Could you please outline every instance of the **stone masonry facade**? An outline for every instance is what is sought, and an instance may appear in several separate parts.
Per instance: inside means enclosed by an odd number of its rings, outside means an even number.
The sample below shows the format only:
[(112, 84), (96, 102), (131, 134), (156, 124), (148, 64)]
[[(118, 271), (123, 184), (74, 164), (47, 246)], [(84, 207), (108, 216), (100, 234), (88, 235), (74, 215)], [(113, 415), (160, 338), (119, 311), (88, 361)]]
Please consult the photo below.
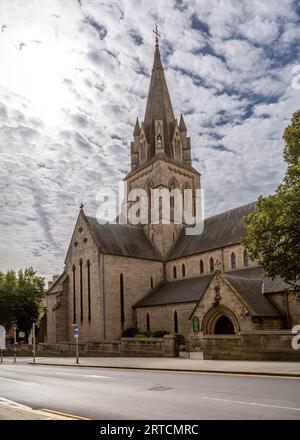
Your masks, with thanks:
[[(199, 236), (186, 236), (184, 223), (175, 224), (171, 205), (171, 224), (164, 224), (161, 215), (158, 224), (125, 225), (120, 221), (113, 224), (99, 224), (95, 218), (87, 216), (81, 207), (66, 255), (63, 273), (49, 284), (47, 295), (47, 344), (73, 343), (73, 327), (75, 323), (79, 325), (79, 340), (81, 344), (118, 342), (127, 328), (135, 327), (141, 330), (160, 330), (183, 335), (192, 346), (202, 348), (204, 339), (207, 348), (219, 346), (212, 340), (220, 335), (230, 335), (234, 338), (244, 332), (257, 333), (264, 331), (276, 332), (289, 330), (294, 323), (300, 323), (300, 309), (299, 304), (283, 282), (265, 279), (257, 262), (250, 260), (241, 240), (245, 232), (243, 218), (255, 209), (255, 202), (212, 217), (205, 219), (203, 233)], [(144, 189), (149, 195), (149, 210), (152, 206), (152, 190), (161, 188), (193, 191), (193, 206), (195, 207), (196, 190), (201, 189), (201, 174), (192, 166), (191, 143), (183, 117), (175, 119), (157, 43), (155, 48), (154, 59), (144, 121), (136, 120), (131, 147), (131, 169), (125, 179), (128, 192), (133, 189)]]

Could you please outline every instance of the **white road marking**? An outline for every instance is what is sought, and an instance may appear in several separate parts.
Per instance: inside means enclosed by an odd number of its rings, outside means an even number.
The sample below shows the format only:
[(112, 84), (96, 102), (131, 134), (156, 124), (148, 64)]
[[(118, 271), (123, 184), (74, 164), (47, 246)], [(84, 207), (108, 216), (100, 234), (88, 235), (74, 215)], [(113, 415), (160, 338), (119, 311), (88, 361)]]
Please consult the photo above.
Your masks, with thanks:
[(30, 385), (39, 386), (43, 386), (41, 385), (36, 383), (30, 382), (25, 382), (13, 379), (6, 378), (2, 377), (0, 377), (0, 380), (3, 380), (11, 382), (18, 383), (25, 385)]
[(95, 375), (88, 375), (72, 373), (56, 372), (54, 373), (57, 375), (74, 376), (79, 377), (83, 377), (90, 378), (88, 377), (94, 378), (111, 379), (113, 378), (109, 376)]
[(204, 400), (210, 400), (223, 402), (240, 404), (256, 406), (267, 407), (279, 409), (283, 409), (295, 411), (300, 411), (300, 408), (289, 407), (273, 405), (260, 403), (252, 402), (240, 401), (225, 399), (216, 398), (208, 397), (203, 397)]
[(113, 378), (108, 376), (94, 375), (82, 375), (85, 377), (97, 378), (106, 379), (111, 379)]

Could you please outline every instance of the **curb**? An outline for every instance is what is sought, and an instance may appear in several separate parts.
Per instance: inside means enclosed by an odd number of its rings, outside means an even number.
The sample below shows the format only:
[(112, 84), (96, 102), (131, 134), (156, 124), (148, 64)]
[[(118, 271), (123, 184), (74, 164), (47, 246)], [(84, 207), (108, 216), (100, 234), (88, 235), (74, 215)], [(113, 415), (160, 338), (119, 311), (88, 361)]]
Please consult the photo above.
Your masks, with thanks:
[(54, 366), (65, 367), (94, 368), (105, 369), (128, 370), (151, 371), (168, 372), (191, 373), (199, 373), (233, 375), (260, 376), (274, 377), (293, 378), (300, 379), (300, 373), (281, 373), (277, 372), (271, 373), (272, 372), (242, 371), (214, 370), (196, 369), (198, 370), (190, 369), (162, 368), (152, 367), (141, 367), (121, 366), (101, 365), (96, 365), (70, 364), (52, 363), (36, 362), (35, 365), (32, 361), (27, 364), (34, 365)]

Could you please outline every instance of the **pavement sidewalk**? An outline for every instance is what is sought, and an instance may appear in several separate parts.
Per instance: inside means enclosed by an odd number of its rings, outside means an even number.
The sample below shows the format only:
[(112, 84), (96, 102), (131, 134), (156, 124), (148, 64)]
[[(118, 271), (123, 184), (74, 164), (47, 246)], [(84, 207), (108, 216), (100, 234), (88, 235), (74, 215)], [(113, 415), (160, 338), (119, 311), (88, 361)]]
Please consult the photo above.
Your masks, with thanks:
[(56, 414), (41, 410), (34, 410), (28, 406), (22, 405), (4, 398), (0, 397), (0, 420), (71, 420), (71, 418), (66, 416)]
[[(204, 360), (199, 358), (199, 353), (194, 353), (189, 359), (181, 358), (156, 358), (134, 357), (84, 357), (80, 358), (79, 365), (76, 365), (75, 358), (67, 357), (36, 357), (36, 364), (45, 365), (68, 366), (99, 368), (133, 369), (150, 370), (188, 372), (235, 374), (296, 377), (300, 377), (300, 362), (284, 362), (262, 361), (246, 361), (212, 360)], [(32, 358), (26, 357), (18, 357), (17, 363), (28, 364), (32, 363)], [(4, 358), (4, 363), (12, 363), (12, 358)]]

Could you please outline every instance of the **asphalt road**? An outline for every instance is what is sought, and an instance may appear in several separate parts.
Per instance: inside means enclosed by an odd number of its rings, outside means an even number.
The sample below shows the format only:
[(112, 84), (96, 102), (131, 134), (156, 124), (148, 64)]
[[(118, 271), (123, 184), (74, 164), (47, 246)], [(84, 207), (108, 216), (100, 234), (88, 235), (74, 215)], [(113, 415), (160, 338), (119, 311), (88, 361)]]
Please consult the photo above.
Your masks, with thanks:
[(300, 419), (300, 379), (211, 374), (158, 372), (49, 366), (0, 364), (0, 397), (5, 398), (36, 409), (48, 409), (92, 419), (219, 419)]

